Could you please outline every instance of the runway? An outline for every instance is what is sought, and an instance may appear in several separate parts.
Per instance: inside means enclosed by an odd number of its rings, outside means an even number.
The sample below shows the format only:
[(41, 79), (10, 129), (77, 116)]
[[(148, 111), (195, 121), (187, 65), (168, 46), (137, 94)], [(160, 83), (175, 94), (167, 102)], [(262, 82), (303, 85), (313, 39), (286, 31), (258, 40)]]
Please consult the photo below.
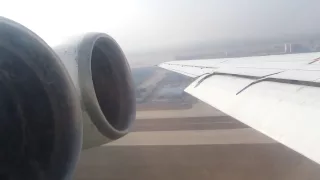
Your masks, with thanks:
[(192, 117), (180, 117), (177, 115), (170, 117), (164, 113), (157, 119), (145, 117), (137, 120), (133, 126), (130, 134), (119, 140), (103, 146), (83, 151), (81, 157), (74, 179), (79, 180), (103, 180), (107, 179), (126, 180), (139, 180), (143, 179), (162, 180), (243, 180), (241, 179), (250, 180), (316, 180), (320, 175), (320, 166), (302, 156), (232, 118), (221, 114), (216, 114), (212, 116)]
[(145, 111), (137, 111), (137, 119), (157, 119), (162, 118), (160, 119), (167, 118), (183, 118), (198, 117), (225, 116), (225, 114), (218, 110), (202, 102), (198, 102), (198, 103), (192, 105), (192, 108), (187, 109), (173, 110), (155, 110), (149, 111), (151, 110)]
[(178, 118), (148, 119), (140, 119), (133, 125), (132, 132), (128, 135), (107, 145), (108, 146), (126, 146), (149, 145), (202, 145), (209, 144), (207, 145), (220, 144), (250, 144), (254, 143), (258, 144), (265, 143), (275, 143), (273, 140), (259, 133), (240, 122), (228, 116), (212, 116), (210, 117), (200, 117)]
[(243, 145), (210, 145), (188, 146), (146, 146), (108, 147), (96, 148), (83, 153), (79, 168), (76, 174), (76, 179), (81, 180), (103, 180), (107, 179), (128, 180), (139, 180), (143, 179), (162, 180), (210, 180), (214, 179), (221, 180), (298, 180), (317, 180), (320, 174), (319, 168), (312, 163), (278, 144), (267, 144)]
[(228, 116), (224, 116), (220, 115), (222, 116), (218, 116), (214, 117), (213, 116), (205, 117), (195, 117), (177, 118), (173, 118), (151, 119), (140, 119), (134, 124), (132, 130), (131, 128), (131, 132), (150, 131), (170, 131), (193, 130), (205, 130), (226, 129), (230, 129), (247, 128), (249, 127), (240, 122), (235, 120), (232, 118)]

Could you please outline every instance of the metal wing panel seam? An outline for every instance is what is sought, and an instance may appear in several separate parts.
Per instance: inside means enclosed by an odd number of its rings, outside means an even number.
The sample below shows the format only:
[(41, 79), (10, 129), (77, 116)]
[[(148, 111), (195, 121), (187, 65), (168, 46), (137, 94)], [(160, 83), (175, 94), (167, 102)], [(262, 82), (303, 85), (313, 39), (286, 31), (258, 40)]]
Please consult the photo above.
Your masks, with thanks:
[(282, 71), (274, 73), (264, 76), (263, 76), (260, 78), (250, 83), (238, 92), (235, 94), (237, 95), (244, 91), (250, 87), (260, 82), (264, 81), (270, 77), (270, 76), (278, 74), (283, 72), (285, 71)]
[(197, 82), (197, 84), (193, 87), (195, 87), (199, 86), (202, 82), (211, 77), (215, 75), (230, 76), (244, 78), (249, 79), (253, 79), (255, 80), (259, 78), (258, 76), (243, 75), (237, 74), (225, 73), (217, 72), (218, 71), (214, 72), (209, 74), (210, 73), (206, 73), (207, 75), (204, 74), (205, 76)]
[(217, 69), (218, 67), (203, 66), (191, 65), (176, 64), (165, 63), (168, 65), (173, 66), (189, 67), (194, 67), (203, 69), (204, 68), (213, 69)]

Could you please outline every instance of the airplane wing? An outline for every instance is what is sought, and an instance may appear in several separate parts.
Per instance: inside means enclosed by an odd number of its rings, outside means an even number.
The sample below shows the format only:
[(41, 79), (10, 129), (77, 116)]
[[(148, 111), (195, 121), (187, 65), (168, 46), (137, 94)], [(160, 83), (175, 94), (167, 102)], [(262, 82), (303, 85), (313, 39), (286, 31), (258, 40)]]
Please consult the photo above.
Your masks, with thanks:
[(300, 153), (318, 163), (320, 163), (320, 77), (320, 53), (307, 53), (305, 54), (277, 55), (254, 57), (195, 60), (175, 61), (163, 63), (158, 66), (160, 67), (195, 78), (195, 81), (185, 89), (186, 92), (246, 124), (279, 142)]

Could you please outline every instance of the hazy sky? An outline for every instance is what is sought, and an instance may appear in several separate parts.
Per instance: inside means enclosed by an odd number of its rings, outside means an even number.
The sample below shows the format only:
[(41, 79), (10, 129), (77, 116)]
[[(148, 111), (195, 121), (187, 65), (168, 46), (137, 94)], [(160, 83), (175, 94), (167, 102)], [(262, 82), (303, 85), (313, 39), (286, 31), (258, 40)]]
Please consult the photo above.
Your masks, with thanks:
[(125, 51), (129, 52), (161, 48), (167, 48), (181, 46), (187, 46), (194, 43), (198, 43), (210, 41), (215, 41), (234, 40), (267, 37), (275, 37), (306, 34), (311, 33), (320, 33), (320, 0), (125, 0), (102, 0), (104, 1), (90, 0), (63, 1), (57, 0), (47, 1), (23, 0), (19, 1), (11, 0), (1, 1), (0, 15), (16, 20), (34, 31), (51, 45), (57, 44), (63, 39), (68, 36), (88, 31), (102, 31), (108, 33), (116, 39)]

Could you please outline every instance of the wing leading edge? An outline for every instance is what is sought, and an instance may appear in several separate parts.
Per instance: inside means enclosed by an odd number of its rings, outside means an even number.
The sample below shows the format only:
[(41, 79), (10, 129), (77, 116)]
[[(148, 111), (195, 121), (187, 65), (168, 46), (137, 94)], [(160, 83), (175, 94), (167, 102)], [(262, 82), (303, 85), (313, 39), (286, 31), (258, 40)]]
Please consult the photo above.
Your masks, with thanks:
[(320, 133), (319, 129), (320, 125), (318, 118), (320, 114), (320, 64), (317, 59), (320, 55), (320, 53), (312, 53), (308, 54), (267, 56), (260, 57), (238, 58), (206, 60), (176, 61), (164, 63), (158, 66), (170, 70), (192, 77), (197, 79), (184, 90), (190, 94), (248, 125), (309, 158), (320, 164)]

